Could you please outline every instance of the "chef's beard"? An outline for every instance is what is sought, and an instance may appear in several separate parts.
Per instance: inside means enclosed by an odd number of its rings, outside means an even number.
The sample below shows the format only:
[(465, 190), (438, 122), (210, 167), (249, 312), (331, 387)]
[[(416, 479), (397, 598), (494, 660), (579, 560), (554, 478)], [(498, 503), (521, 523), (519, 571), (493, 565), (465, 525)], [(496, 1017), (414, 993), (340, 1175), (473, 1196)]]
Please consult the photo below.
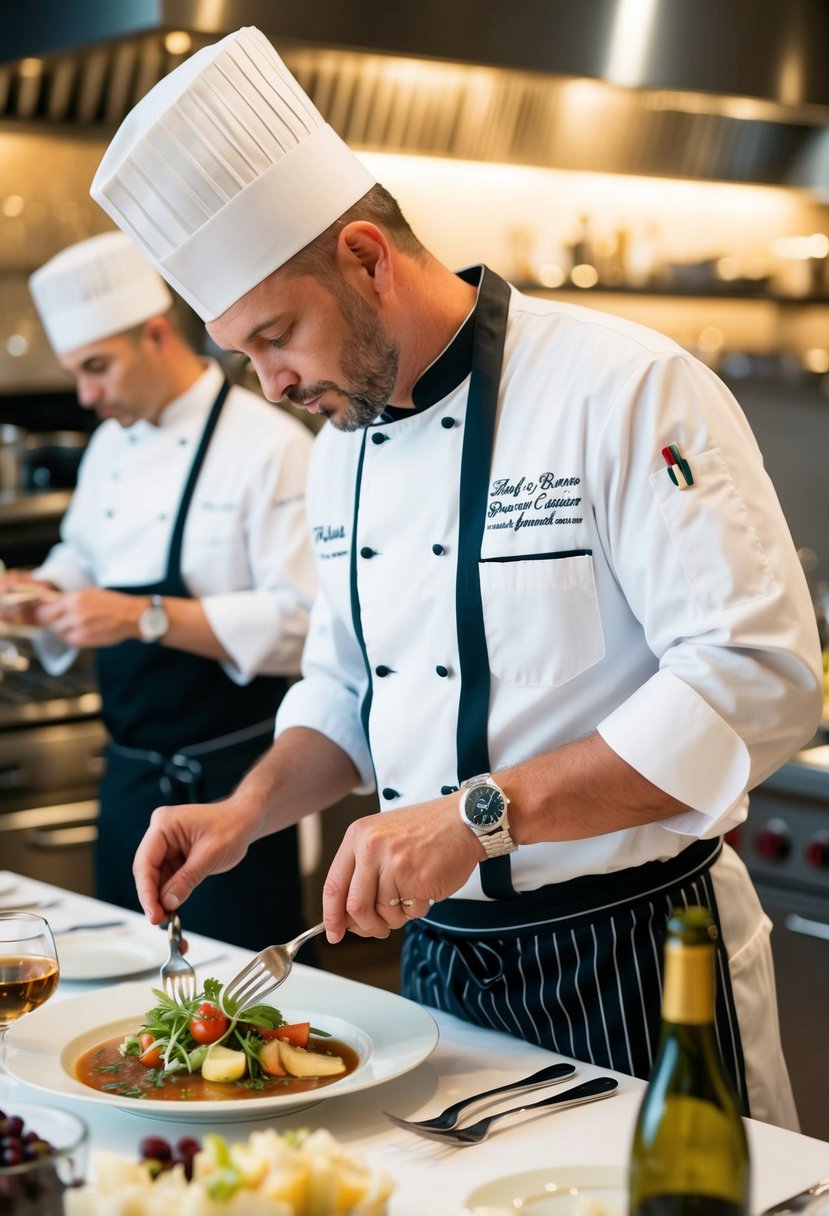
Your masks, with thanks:
[(346, 384), (323, 380), (307, 385), (294, 386), (286, 391), (285, 396), (292, 404), (299, 405), (317, 398), (326, 392), (334, 392), (345, 398), (347, 403), (336, 415), (330, 410), (320, 410), (334, 427), (343, 431), (354, 431), (371, 425), (387, 407), (396, 383), (399, 363), (399, 346), (388, 338), (375, 312), (350, 285), (341, 281), (329, 284), (336, 298), (342, 315), (350, 329), (341, 362)]

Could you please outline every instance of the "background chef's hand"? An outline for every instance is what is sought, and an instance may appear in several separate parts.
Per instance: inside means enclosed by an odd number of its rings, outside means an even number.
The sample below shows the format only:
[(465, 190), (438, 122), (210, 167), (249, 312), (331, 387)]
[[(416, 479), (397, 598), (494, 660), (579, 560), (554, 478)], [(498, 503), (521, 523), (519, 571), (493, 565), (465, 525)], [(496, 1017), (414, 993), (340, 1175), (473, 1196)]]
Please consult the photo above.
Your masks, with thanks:
[(209, 875), (229, 871), (244, 858), (250, 841), (244, 839), (231, 798), (217, 803), (159, 807), (152, 814), (149, 826), (136, 852), (132, 869), (139, 901), (150, 922), (156, 925), (184, 902), (199, 883)]
[[(0, 576), (0, 620), (15, 624), (36, 625), (36, 610), (44, 600), (53, 599), (57, 593), (57, 589), (50, 582), (33, 578), (28, 572), (17, 570), (4, 570)], [(18, 600), (17, 593), (37, 593), (38, 597), (31, 600)]]
[(426, 803), (359, 819), (349, 826), (329, 870), (323, 890), (323, 916), (329, 941), (340, 941), (346, 927), (361, 936), (386, 937), (391, 930), (427, 913), (430, 900), (437, 902), (456, 892), (486, 855), (475, 835), (460, 821), (457, 796), (448, 796)]
[(134, 596), (100, 588), (93, 587), (61, 594), (52, 601), (37, 608), (35, 614), (37, 623), (50, 629), (57, 634), (69, 645), (77, 648), (110, 646), (138, 636), (137, 621), (147, 602), (145, 597)]

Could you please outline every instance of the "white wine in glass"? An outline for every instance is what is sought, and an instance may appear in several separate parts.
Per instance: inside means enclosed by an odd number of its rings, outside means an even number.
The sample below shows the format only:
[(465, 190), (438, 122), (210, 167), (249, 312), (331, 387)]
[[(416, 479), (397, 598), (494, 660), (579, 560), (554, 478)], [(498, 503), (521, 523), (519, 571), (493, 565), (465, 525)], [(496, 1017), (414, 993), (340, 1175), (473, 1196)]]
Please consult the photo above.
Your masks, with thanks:
[(47, 921), (41, 917), (30, 913), (0, 913), (0, 1073), (5, 1073), (6, 1047), (6, 1033), (10, 1025), (21, 1017), (42, 1005), (56, 990), (59, 978), (59, 964), (53, 936)]

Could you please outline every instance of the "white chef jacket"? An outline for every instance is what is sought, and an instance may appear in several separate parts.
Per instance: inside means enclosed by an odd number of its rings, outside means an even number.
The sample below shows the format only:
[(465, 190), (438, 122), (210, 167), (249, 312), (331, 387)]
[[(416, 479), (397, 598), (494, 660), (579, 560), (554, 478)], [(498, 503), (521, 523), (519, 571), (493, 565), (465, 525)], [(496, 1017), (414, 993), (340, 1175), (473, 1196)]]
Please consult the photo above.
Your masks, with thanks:
[[(205, 458), (187, 516), (182, 545), (181, 572), (192, 597), (200, 599), (211, 628), (232, 660), (221, 665), (233, 682), (243, 686), (257, 676), (297, 673), (317, 582), (308, 545), (305, 515), (305, 486), (313, 436), (299, 421), (244, 388), (233, 386), (229, 392)], [(157, 425), (141, 420), (124, 429), (115, 419), (105, 420), (93, 433), (81, 464), (77, 486), (61, 526), (61, 539), (34, 574), (70, 591), (92, 586), (140, 586), (160, 581), (165, 574), (170, 540), (183, 490), (208, 414), (224, 378), (218, 364), (210, 360), (199, 380), (164, 409)], [(46, 630), (38, 640), (41, 660), (54, 675), (67, 668), (78, 654)]]
[[(812, 604), (787, 526), (749, 426), (729, 391), (712, 372), (665, 336), (613, 316), (512, 290), (479, 571), (491, 677), (488, 742), (492, 770), (514, 765), (597, 730), (612, 749), (643, 776), (691, 808), (669, 819), (587, 839), (521, 846), (510, 859), (516, 891), (674, 856), (696, 838), (720, 835), (745, 817), (748, 793), (813, 734), (821, 712), (820, 652)], [(300, 724), (327, 734), (350, 755), (361, 775), (363, 792), (377, 785), (384, 810), (432, 799), (458, 786), (456, 739), (460, 679), (455, 594), (459, 475), (469, 381), (468, 373), (427, 406), (352, 434), (325, 427), (315, 444), (309, 481), (308, 516), (320, 584), (303, 661), (303, 680), (290, 689), (277, 716), (277, 733)], [(661, 449), (675, 443), (692, 467), (694, 485), (682, 492), (670, 479)], [(483, 899), (477, 868), (457, 896)], [(360, 714), (371, 681), (367, 735)], [(451, 344), (429, 372), (452, 358)]]

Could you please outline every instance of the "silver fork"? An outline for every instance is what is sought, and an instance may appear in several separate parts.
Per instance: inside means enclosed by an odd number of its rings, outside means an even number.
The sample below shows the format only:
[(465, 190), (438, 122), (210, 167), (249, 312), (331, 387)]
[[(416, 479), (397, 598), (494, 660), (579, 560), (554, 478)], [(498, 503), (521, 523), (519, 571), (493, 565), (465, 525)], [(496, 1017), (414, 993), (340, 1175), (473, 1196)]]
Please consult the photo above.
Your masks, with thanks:
[(493, 1123), (511, 1115), (548, 1107), (562, 1109), (602, 1099), (613, 1094), (618, 1087), (618, 1082), (612, 1077), (597, 1077), (562, 1092), (533, 1103), (526, 1104), (493, 1114), (465, 1128), (436, 1129), (424, 1128), (389, 1115), (393, 1122), (420, 1135), (445, 1143), (464, 1145), (477, 1144), (487, 1138)]
[(184, 1003), (193, 1000), (197, 991), (197, 982), (195, 968), (185, 959), (180, 947), (182, 929), (179, 915), (175, 913), (169, 917), (167, 929), (169, 946), (169, 956), (160, 969), (160, 976), (164, 992), (178, 1003)]
[(325, 931), (324, 923), (320, 923), (284, 944), (269, 946), (258, 953), (253, 960), (226, 984), (220, 996), (220, 1003), (225, 1013), (230, 1012), (225, 1002), (233, 1001), (233, 1011), (237, 1014), (258, 1003), (275, 988), (282, 984), (289, 974), (296, 954), (305, 942)]
[(475, 1094), (447, 1107), (443, 1112), (432, 1118), (418, 1121), (410, 1120), (385, 1112), (388, 1118), (401, 1127), (414, 1129), (447, 1130), (455, 1127), (461, 1112), (471, 1105), (498, 1094), (524, 1089), (530, 1089), (564, 1080), (572, 1076), (576, 1070), (574, 1064), (558, 1063), (544, 1068), (528, 1077), (502, 1085), (492, 1089)]

